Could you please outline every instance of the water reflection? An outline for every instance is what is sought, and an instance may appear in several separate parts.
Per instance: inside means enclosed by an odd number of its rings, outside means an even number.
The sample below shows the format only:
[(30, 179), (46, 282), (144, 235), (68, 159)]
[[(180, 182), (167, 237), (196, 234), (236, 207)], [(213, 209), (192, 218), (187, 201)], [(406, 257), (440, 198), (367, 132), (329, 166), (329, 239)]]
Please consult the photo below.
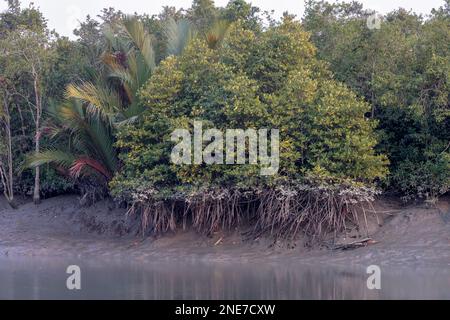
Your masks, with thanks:
[[(367, 276), (365, 268), (342, 269), (292, 264), (277, 264), (179, 263), (171, 262), (149, 263), (85, 261), (29, 260), (21, 260), (1, 259), (0, 264), (0, 299), (190, 299), (244, 300), (285, 299), (450, 299), (450, 273), (446, 270), (394, 270), (382, 268), (382, 290), (369, 291), (366, 286)], [(80, 265), (82, 273), (82, 291), (69, 291), (66, 287), (66, 268), (70, 265)]]

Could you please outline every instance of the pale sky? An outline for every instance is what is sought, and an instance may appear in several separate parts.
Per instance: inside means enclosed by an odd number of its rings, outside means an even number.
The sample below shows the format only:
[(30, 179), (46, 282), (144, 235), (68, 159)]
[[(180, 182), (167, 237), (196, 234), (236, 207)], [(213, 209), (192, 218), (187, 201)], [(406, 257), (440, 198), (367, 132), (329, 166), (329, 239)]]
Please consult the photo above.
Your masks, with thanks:
[[(50, 29), (54, 29), (60, 34), (74, 38), (72, 31), (88, 14), (94, 17), (104, 8), (113, 7), (127, 13), (139, 13), (158, 14), (163, 6), (174, 6), (178, 8), (189, 8), (191, 4), (192, 0), (36, 0), (32, 1), (28, 0), (21, 0), (22, 6), (28, 6), (31, 1), (41, 9), (47, 19)], [(401, 7), (407, 9), (412, 9), (415, 13), (429, 14), (432, 8), (438, 8), (444, 4), (444, 0), (358, 0), (363, 4), (366, 9), (373, 9), (380, 13), (385, 13)], [(263, 10), (275, 10), (276, 17), (280, 17), (284, 10), (301, 17), (304, 11), (304, 0), (248, 0), (254, 5), (259, 7)], [(225, 6), (229, 0), (215, 0), (216, 6)], [(0, 0), (0, 11), (6, 10), (7, 5), (6, 0)]]

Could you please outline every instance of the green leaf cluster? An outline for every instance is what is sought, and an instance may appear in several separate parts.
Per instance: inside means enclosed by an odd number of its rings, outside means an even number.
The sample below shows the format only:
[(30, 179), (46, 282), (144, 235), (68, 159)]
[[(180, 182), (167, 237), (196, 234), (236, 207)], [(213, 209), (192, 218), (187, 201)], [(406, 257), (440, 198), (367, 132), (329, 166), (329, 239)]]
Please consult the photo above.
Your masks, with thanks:
[[(144, 190), (150, 190), (154, 193), (173, 196), (194, 190), (221, 187), (236, 187), (247, 189), (265, 187), (287, 181), (310, 181), (332, 183), (370, 184), (388, 174), (386, 157), (376, 154), (377, 137), (374, 131), (377, 122), (366, 118), (366, 113), (370, 111), (370, 106), (344, 85), (335, 80), (325, 64), (316, 58), (316, 50), (300, 23), (287, 16), (283, 22), (262, 32), (254, 32), (239, 21), (230, 26), (219, 48), (210, 48), (206, 39), (199, 37), (193, 40), (179, 57), (170, 56), (159, 65), (152, 77), (140, 92), (140, 100), (146, 105), (141, 122), (121, 127), (116, 141), (123, 167), (111, 184), (114, 194), (118, 196), (132, 197)], [(174, 129), (187, 129), (192, 131), (193, 121), (202, 121), (204, 128), (216, 128), (224, 132), (228, 129), (278, 129), (280, 133), (280, 170), (276, 176), (262, 177), (258, 165), (173, 165), (170, 160), (170, 154), (174, 145), (169, 138)]]

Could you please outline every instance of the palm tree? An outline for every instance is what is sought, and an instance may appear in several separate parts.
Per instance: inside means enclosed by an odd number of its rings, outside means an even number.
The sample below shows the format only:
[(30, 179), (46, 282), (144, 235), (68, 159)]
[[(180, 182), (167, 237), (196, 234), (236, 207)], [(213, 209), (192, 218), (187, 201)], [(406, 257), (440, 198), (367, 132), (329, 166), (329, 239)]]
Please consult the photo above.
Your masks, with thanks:
[(25, 164), (26, 167), (34, 167), (46, 164), (53, 164), (62, 172), (74, 178), (77, 178), (84, 175), (95, 175), (100, 181), (107, 182), (111, 180), (118, 167), (117, 153), (114, 147), (114, 139), (111, 130), (111, 126), (96, 114), (92, 114), (80, 100), (71, 99), (60, 105), (51, 105), (48, 110), (49, 120), (43, 131), (44, 134), (48, 135), (53, 143), (53, 147), (36, 154), (29, 156)]
[(166, 38), (167, 48), (167, 55), (173, 55), (178, 56), (182, 54), (184, 50), (191, 40), (195, 37), (197, 33), (188, 20), (184, 19), (177, 21), (173, 19), (168, 19), (165, 25), (164, 30), (164, 34)]
[[(52, 164), (67, 175), (76, 178), (82, 175), (94, 175), (106, 183), (111, 180), (118, 167), (117, 151), (114, 146), (114, 132), (117, 126), (137, 120), (144, 110), (140, 102), (138, 93), (140, 89), (150, 78), (156, 66), (152, 35), (145, 30), (143, 23), (134, 17), (127, 17), (113, 25), (105, 27), (104, 32), (108, 45), (102, 59), (106, 66), (108, 71), (106, 75), (97, 75), (96, 82), (83, 82), (79, 84), (70, 84), (66, 91), (66, 101), (60, 106), (54, 105), (50, 106), (48, 112), (50, 120), (44, 131), (53, 143), (54, 147), (29, 156), (24, 167), (35, 167), (45, 164)], [(184, 20), (177, 21), (169, 20), (165, 29), (168, 50), (167, 55), (177, 55), (181, 53), (194, 34), (188, 22)]]
[(230, 21), (224, 20), (217, 20), (213, 25), (206, 33), (205, 35), (205, 39), (207, 44), (210, 49), (219, 49), (222, 43), (226, 36), (231, 25)]
[[(139, 100), (139, 91), (150, 78), (156, 66), (153, 36), (146, 30), (143, 23), (133, 16), (128, 16), (112, 25), (105, 26), (104, 33), (107, 43), (107, 50), (103, 53), (102, 60), (107, 67), (108, 72), (106, 76), (99, 75), (95, 84), (91, 82), (84, 82), (80, 84), (70, 84), (67, 89), (67, 98), (79, 99), (88, 105), (88, 111), (99, 114), (106, 120), (118, 125), (136, 120), (144, 110)], [(167, 50), (166, 55), (181, 55), (184, 49), (197, 34), (190, 23), (185, 19), (178, 20), (168, 19), (165, 24), (163, 32), (166, 38)], [(204, 36), (210, 48), (217, 49), (225, 37), (230, 25), (228, 21), (218, 20)]]
[(102, 56), (102, 60), (107, 67), (107, 76), (99, 75), (95, 84), (91, 82), (69, 85), (67, 89), (67, 98), (79, 99), (88, 105), (87, 111), (99, 114), (102, 118), (116, 124), (136, 118), (143, 111), (138, 98), (139, 89), (147, 82), (156, 66), (152, 35), (146, 30), (143, 24), (135, 17), (127, 17), (113, 25), (105, 26), (104, 33), (107, 43), (107, 49)]
[[(67, 97), (81, 100), (88, 104), (90, 112), (99, 113), (104, 119), (108, 119), (113, 124), (121, 124), (136, 120), (144, 110), (139, 100), (139, 91), (150, 78), (156, 66), (153, 36), (146, 30), (144, 24), (135, 17), (128, 16), (114, 24), (104, 27), (104, 35), (107, 40), (107, 49), (102, 56), (102, 60), (107, 67), (108, 72), (106, 76), (98, 75), (96, 83), (87, 82), (69, 85), (67, 89)], [(190, 23), (184, 19), (177, 21), (169, 19), (165, 24), (163, 33), (166, 37), (167, 45), (167, 55), (180, 55), (195, 34)]]

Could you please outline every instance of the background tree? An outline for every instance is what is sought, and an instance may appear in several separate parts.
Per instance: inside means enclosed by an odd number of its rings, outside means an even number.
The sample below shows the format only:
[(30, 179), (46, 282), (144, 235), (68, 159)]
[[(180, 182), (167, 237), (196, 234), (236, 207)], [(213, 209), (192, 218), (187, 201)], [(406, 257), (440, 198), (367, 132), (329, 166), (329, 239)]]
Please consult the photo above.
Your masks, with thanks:
[[(0, 38), (2, 55), (0, 57), (0, 75), (7, 81), (9, 93), (9, 107), (11, 122), (11, 130), (13, 149), (13, 159), (14, 191), (20, 195), (32, 195), (35, 188), (35, 175), (29, 170), (21, 170), (22, 164), (27, 153), (32, 152), (36, 149), (36, 125), (36, 96), (41, 103), (40, 122), (45, 122), (45, 109), (51, 99), (61, 99), (64, 95), (65, 86), (71, 81), (88, 76), (85, 71), (86, 59), (81, 59), (81, 51), (79, 45), (48, 31), (46, 27), (46, 22), (41, 13), (35, 7), (21, 8), (19, 1), (10, 1), (8, 10), (0, 13)], [(39, 177), (41, 196), (49, 196), (62, 193), (72, 188), (72, 184), (57, 175), (55, 170), (48, 166), (40, 167)], [(39, 140), (40, 147), (47, 143), (46, 138), (41, 136)], [(32, 63), (35, 67), (36, 72), (33, 76)], [(35, 92), (35, 79), (38, 83), (38, 88)], [(39, 45), (34, 46), (38, 41)]]
[[(44, 88), (44, 74), (48, 71), (49, 52), (47, 51), (48, 43), (47, 34), (42, 32), (24, 29), (19, 29), (10, 32), (6, 38), (6, 41), (10, 46), (5, 48), (5, 55), (10, 56), (16, 61), (17, 71), (29, 74), (32, 85), (32, 99), (27, 99), (34, 122), (34, 149), (35, 153), (40, 153), (41, 137), (41, 131), (43, 108), (43, 101), (42, 96)], [(40, 204), (40, 167), (35, 167), (35, 180), (33, 198), (35, 204)]]
[(14, 207), (14, 183), (13, 166), (12, 133), (11, 118), (10, 103), (11, 95), (8, 88), (6, 78), (0, 78), (0, 96), (2, 107), (0, 111), (0, 181), (3, 186), (3, 192), (6, 199), (10, 205)]
[[(107, 193), (105, 187), (119, 168), (116, 149), (113, 145), (117, 128), (125, 124), (139, 121), (144, 108), (140, 100), (139, 90), (151, 77), (156, 66), (155, 39), (146, 27), (147, 17), (129, 16), (115, 19), (103, 25), (104, 43), (104, 50), (101, 56), (102, 66), (93, 76), (93, 80), (70, 83), (65, 91), (67, 100), (59, 106), (53, 106), (48, 113), (49, 117), (44, 131), (50, 139), (48, 148), (27, 158), (26, 166), (37, 167), (44, 164), (51, 164), (60, 169), (66, 175), (75, 179), (81, 176), (91, 176), (90, 185), (94, 180), (99, 187), (99, 193)], [(191, 37), (190, 24), (184, 20), (176, 21), (170, 17), (159, 30), (166, 35), (166, 55), (180, 54)], [(59, 50), (66, 42), (61, 38), (55, 47)], [(68, 140), (68, 145), (59, 141)], [(107, 13), (115, 16), (110, 9)], [(82, 182), (79, 187), (84, 188)], [(67, 67), (67, 63), (61, 64)]]
[(307, 30), (311, 32), (313, 41), (318, 48), (319, 57), (328, 62), (337, 79), (345, 83), (372, 105), (370, 116), (379, 120), (379, 130), (383, 136), (377, 148), (389, 156), (391, 164), (391, 174), (385, 185), (386, 189), (402, 195), (407, 199), (422, 197), (433, 200), (450, 189), (450, 168), (448, 144), (450, 139), (448, 105), (449, 91), (449, 48), (447, 44), (450, 40), (448, 2), (441, 8), (433, 11), (427, 19), (423, 17), (401, 9), (391, 12), (383, 17), (380, 30), (367, 28), (366, 23), (367, 16), (373, 12), (363, 10), (362, 5), (355, 2), (348, 4), (343, 3), (331, 4), (324, 1), (308, 1), (303, 22)]
[(187, 18), (191, 21), (200, 33), (206, 33), (213, 25), (217, 18), (218, 12), (214, 4), (214, 1), (210, 0), (193, 0), (191, 8), (188, 9), (186, 13)]

